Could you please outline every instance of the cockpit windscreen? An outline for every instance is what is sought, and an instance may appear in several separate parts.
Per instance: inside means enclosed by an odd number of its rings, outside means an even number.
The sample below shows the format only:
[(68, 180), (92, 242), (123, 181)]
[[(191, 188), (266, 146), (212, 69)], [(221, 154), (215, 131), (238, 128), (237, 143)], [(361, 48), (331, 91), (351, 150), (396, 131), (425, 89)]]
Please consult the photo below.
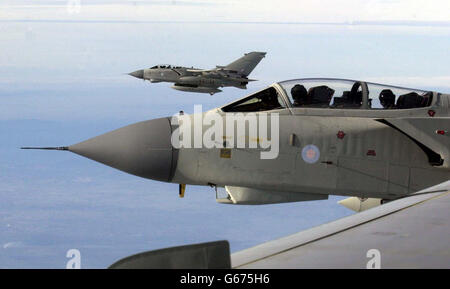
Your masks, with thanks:
[(237, 101), (222, 108), (223, 112), (250, 112), (267, 111), (271, 110), (284, 108), (285, 106), (284, 102), (274, 87), (270, 87), (265, 89), (243, 99)]

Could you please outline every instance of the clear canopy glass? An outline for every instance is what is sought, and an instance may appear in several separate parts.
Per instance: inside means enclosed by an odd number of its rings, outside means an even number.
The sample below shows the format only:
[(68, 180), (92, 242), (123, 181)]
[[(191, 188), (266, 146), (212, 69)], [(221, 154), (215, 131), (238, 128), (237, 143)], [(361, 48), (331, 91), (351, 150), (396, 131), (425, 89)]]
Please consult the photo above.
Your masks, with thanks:
[(431, 105), (432, 97), (432, 92), (421, 90), (353, 80), (343, 79), (321, 78), (307, 78), (285, 81), (277, 83), (283, 88), (291, 103), (292, 107), (315, 108), (319, 108), (372, 109), (404, 109), (425, 107)]

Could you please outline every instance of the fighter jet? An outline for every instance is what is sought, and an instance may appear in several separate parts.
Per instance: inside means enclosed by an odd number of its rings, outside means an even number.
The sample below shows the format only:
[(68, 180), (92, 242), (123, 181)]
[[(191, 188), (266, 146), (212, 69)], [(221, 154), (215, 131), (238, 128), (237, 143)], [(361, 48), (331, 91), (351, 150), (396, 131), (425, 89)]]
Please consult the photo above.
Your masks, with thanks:
[(166, 82), (175, 83), (171, 88), (182, 91), (214, 94), (222, 91), (218, 87), (235, 87), (246, 90), (248, 82), (256, 80), (248, 79), (248, 76), (266, 54), (265, 52), (250, 52), (233, 62), (225, 66), (219, 66), (208, 70), (168, 65), (157, 65), (147, 69), (143, 69), (128, 73), (132, 76), (141, 79), (150, 81), (151, 83)]
[[(140, 177), (179, 184), (178, 194), (183, 198), (187, 185), (201, 185), (214, 187), (218, 203), (255, 205), (327, 199), (329, 195), (351, 196), (343, 205), (356, 210), (364, 210), (408, 195), (412, 193), (450, 179), (450, 94), (351, 80), (322, 78), (318, 79), (298, 79), (280, 82), (225, 105), (205, 112), (190, 114), (182, 114), (135, 123), (70, 146), (43, 148), (69, 151)], [(212, 143), (204, 143), (209, 133)], [(225, 194), (222, 198), (219, 189)]]

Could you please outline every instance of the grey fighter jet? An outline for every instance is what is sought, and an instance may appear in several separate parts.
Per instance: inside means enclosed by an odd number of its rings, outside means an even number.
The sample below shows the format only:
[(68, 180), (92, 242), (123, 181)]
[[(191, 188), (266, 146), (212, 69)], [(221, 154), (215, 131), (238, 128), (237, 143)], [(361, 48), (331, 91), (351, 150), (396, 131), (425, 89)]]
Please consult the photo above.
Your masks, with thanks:
[(175, 83), (171, 88), (182, 91), (201, 93), (208, 93), (212, 95), (222, 91), (218, 87), (236, 87), (242, 89), (246, 89), (249, 81), (256, 81), (248, 78), (248, 76), (266, 54), (265, 52), (250, 52), (233, 62), (225, 66), (219, 66), (208, 70), (168, 65), (157, 65), (147, 69), (138, 70), (128, 74), (139, 79), (147, 80), (153, 83), (164, 82)]
[[(225, 189), (223, 198), (216, 194), (217, 201), (221, 203), (254, 205), (327, 199), (329, 195), (339, 195), (352, 197), (342, 204), (357, 211), (367, 209), (404, 196), (450, 179), (450, 94), (377, 84), (362, 81), (335, 79), (297, 79), (277, 83), (226, 105), (203, 113), (187, 114), (144, 121), (127, 126), (70, 146), (44, 149), (67, 150), (123, 171), (140, 177), (179, 184), (179, 194), (183, 197), (186, 184), (210, 186)], [(222, 128), (223, 134), (214, 146), (198, 144), (196, 134), (209, 132), (213, 125)], [(254, 120), (259, 127), (267, 127), (267, 135), (262, 129), (252, 136), (250, 133)], [(174, 135), (183, 127), (182, 142), (174, 142)], [(213, 116), (216, 121), (197, 121)], [(241, 115), (229, 123), (230, 116)]]

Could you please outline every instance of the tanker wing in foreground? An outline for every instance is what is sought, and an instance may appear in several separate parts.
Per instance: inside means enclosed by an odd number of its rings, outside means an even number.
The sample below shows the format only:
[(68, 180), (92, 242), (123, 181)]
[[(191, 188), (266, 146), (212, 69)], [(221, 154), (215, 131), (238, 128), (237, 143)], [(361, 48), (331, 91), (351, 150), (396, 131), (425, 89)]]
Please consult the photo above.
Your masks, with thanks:
[(418, 192), (411, 195), (365, 211), (279, 239), (231, 254), (233, 268), (245, 269), (282, 268), (353, 268), (357, 269), (396, 268), (450, 268), (450, 255), (443, 252), (449, 252), (450, 248), (449, 238), (450, 234), (450, 180), (443, 183)]
[(230, 254), (228, 241), (220, 241), (169, 248), (146, 252), (124, 258), (109, 267), (113, 269), (153, 269), (157, 268), (176, 269), (263, 269), (332, 268), (336, 269), (345, 268), (363, 269), (368, 268), (450, 268), (449, 244), (450, 228), (450, 180), (439, 185), (426, 189), (390, 203), (291, 235)]

